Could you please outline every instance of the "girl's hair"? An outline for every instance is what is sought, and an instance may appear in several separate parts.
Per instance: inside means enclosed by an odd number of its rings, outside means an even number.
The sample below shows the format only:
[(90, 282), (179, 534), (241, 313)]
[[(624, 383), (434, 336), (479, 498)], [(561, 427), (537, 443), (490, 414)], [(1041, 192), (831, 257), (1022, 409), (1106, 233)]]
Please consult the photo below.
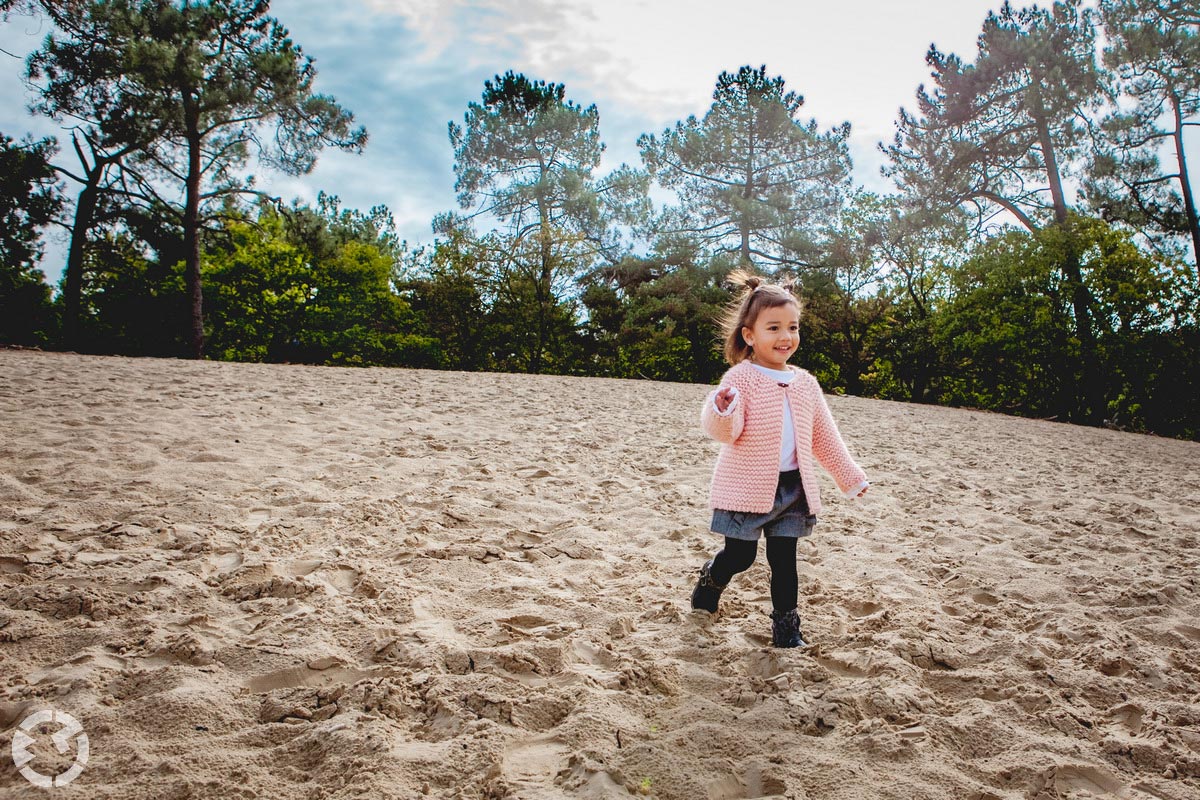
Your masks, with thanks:
[(721, 319), (720, 329), (724, 342), (724, 356), (731, 365), (738, 364), (750, 355), (752, 350), (743, 337), (742, 332), (744, 327), (753, 327), (759, 314), (764, 310), (792, 303), (797, 306), (798, 311), (802, 309), (801, 299), (795, 294), (795, 282), (789, 279), (777, 284), (767, 283), (764, 279), (740, 268), (728, 276), (726, 283), (743, 289), (730, 303)]

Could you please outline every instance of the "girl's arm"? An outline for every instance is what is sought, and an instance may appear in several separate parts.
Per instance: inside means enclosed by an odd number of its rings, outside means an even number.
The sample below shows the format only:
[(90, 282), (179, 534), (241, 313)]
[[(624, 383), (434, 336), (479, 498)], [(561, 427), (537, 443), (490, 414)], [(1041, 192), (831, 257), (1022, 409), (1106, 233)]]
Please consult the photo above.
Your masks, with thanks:
[[(706, 435), (719, 442), (731, 444), (740, 436), (744, 425), (744, 404), (738, 394), (736, 387), (724, 385), (709, 393), (704, 402), (701, 412), (701, 426)], [(718, 410), (717, 402), (728, 403), (723, 412)]]
[(848, 497), (860, 496), (865, 493), (869, 485), (865, 473), (854, 460), (850, 454), (842, 438), (819, 385), (814, 387), (817, 400), (815, 407), (813, 426), (813, 453), (822, 467), (828, 471), (841, 491)]

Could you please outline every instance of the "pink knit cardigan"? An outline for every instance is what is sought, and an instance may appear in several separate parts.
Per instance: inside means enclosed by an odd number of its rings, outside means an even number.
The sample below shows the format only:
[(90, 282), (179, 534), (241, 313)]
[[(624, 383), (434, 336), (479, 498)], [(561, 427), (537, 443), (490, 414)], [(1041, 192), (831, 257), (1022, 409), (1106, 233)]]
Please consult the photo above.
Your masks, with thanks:
[[(817, 380), (807, 371), (788, 366), (797, 375), (786, 387), (757, 369), (747, 359), (733, 367), (723, 376), (720, 386), (708, 395), (701, 412), (701, 426), (705, 433), (722, 444), (715, 467), (710, 490), (710, 507), (742, 512), (765, 513), (772, 509), (778, 479), (780, 448), (783, 426), (783, 397), (786, 392), (792, 411), (801, 479), (811, 514), (819, 514), (821, 509), (820, 491), (813, 465), (813, 456), (828, 471), (843, 492), (850, 492), (867, 480), (865, 473), (851, 457), (834, 421)], [(738, 394), (731, 413), (725, 416), (718, 414), (712, 403), (719, 388), (731, 385), (737, 388)]]

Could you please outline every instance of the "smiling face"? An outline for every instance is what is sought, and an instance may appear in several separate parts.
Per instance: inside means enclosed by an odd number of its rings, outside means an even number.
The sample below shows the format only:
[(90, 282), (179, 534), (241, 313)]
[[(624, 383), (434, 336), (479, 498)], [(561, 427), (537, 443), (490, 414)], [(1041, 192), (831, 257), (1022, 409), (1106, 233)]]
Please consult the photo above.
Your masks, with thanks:
[(800, 311), (798, 303), (791, 302), (763, 309), (758, 315), (752, 327), (742, 327), (742, 337), (753, 350), (751, 357), (754, 363), (770, 369), (785, 370), (788, 359), (798, 349), (799, 339), (798, 335)]

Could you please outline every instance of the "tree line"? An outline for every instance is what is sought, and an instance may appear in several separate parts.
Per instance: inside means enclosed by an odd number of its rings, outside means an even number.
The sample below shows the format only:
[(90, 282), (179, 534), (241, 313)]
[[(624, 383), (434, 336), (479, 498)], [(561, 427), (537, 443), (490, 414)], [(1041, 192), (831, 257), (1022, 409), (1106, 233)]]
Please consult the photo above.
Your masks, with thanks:
[[(1200, 115), (1200, 17), (1189, 3), (1166, 0), (1103, 0), (1095, 10), (1076, 0), (990, 12), (970, 58), (929, 48), (930, 81), (899, 114), (894, 140), (880, 145), (895, 192), (871, 193), (852, 182), (848, 123), (824, 125), (802, 116), (804, 98), (761, 65), (720, 74), (707, 112), (638, 138), (640, 163), (601, 172), (599, 111), (570, 101), (565, 86), (510, 71), (485, 82), (482, 94), (448, 130), (459, 207), (432, 219), (433, 243), (416, 249), (398, 240), (388, 209), (352, 210), (322, 193), (315, 208), (266, 196), (245, 176), (251, 163), (304, 175), (324, 147), (361, 152), (367, 134), (333, 98), (315, 91), (316, 69), (262, 0), (64, 2), (0, 1), (5, 14), (37, 13), (53, 22), (53, 32), (25, 64), (33, 112), (61, 122), (68, 141), (0, 138), (0, 257), (0, 341), (91, 351), (265, 361), (541, 372), (711, 382), (724, 370), (712, 321), (731, 296), (722, 279), (736, 266), (799, 279), (805, 301), (802, 348), (793, 361), (815, 373), (827, 389), (883, 398), (957, 405), (1193, 438), (1200, 436), (1200, 228), (1183, 139)], [(72, 234), (63, 279), (54, 293), (37, 267), (42, 230), (57, 223)]]

